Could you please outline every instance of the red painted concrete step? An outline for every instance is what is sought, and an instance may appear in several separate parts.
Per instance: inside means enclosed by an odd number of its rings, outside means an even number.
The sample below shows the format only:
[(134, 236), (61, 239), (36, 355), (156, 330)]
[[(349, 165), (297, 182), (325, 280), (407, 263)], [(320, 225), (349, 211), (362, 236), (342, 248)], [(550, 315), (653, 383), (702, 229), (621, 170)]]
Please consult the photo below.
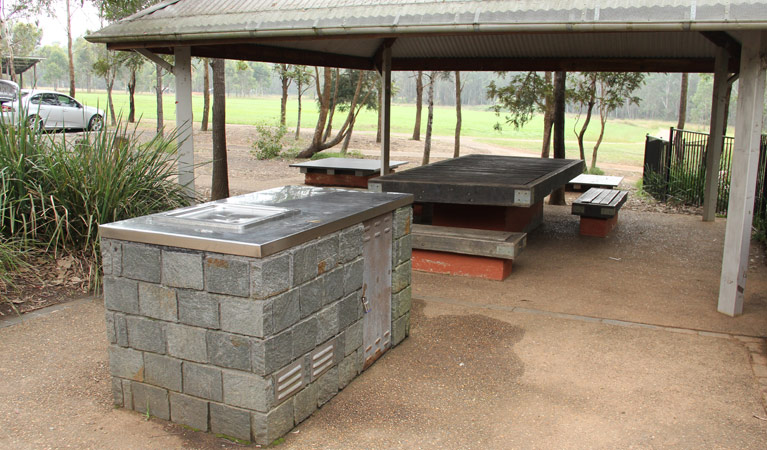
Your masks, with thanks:
[(444, 274), (482, 278), (493, 280), (502, 281), (510, 275), (512, 270), (512, 260), (434, 251), (413, 249), (412, 254), (412, 264), (413, 270)]

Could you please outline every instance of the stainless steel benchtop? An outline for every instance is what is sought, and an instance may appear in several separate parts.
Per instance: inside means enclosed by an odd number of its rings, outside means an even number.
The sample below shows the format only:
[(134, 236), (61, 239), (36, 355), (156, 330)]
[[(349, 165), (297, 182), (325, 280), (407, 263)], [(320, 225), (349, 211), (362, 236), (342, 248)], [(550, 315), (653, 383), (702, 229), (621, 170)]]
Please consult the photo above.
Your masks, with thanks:
[(252, 257), (264, 257), (361, 222), (412, 203), (413, 195), (398, 193), (375, 193), (366, 191), (305, 186), (286, 186), (278, 188), (251, 193), (181, 209), (100, 225), (100, 237), (143, 243), (168, 246)]

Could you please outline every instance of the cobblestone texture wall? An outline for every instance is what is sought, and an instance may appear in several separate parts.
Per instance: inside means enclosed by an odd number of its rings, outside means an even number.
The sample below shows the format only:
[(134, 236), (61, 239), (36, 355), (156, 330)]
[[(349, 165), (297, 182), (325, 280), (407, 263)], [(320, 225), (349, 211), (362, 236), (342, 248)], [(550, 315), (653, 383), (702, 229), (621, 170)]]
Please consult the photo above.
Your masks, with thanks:
[[(103, 239), (104, 295), (114, 404), (198, 429), (267, 445), (307, 418), (362, 371), (363, 308), (360, 300), (363, 275), (363, 226), (359, 224), (262, 259)], [(394, 211), (392, 274), (392, 347), (408, 336), (411, 300), (410, 277), (410, 237), (411, 207)]]

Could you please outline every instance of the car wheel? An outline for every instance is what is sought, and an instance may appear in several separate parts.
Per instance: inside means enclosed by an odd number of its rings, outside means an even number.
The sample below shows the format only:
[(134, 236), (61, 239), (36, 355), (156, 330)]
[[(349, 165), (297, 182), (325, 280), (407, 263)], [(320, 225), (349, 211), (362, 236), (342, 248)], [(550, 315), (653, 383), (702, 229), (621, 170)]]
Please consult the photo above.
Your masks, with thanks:
[(43, 119), (39, 116), (35, 115), (32, 115), (27, 117), (27, 124), (30, 129), (35, 131), (40, 132), (44, 131), (44, 123)]
[(101, 116), (97, 114), (93, 116), (92, 116), (90, 120), (89, 119), (88, 130), (91, 131), (99, 131), (103, 128), (103, 124), (104, 125), (102, 116)]

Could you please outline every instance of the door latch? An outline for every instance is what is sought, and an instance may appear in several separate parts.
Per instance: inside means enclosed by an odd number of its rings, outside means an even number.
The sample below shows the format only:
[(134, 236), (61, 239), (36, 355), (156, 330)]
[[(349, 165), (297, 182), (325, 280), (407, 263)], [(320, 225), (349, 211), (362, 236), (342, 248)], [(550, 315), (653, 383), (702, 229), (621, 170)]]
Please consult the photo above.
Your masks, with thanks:
[(366, 314), (370, 312), (371, 310), (370, 304), (366, 296), (361, 296), (361, 300), (363, 307), (364, 311)]

